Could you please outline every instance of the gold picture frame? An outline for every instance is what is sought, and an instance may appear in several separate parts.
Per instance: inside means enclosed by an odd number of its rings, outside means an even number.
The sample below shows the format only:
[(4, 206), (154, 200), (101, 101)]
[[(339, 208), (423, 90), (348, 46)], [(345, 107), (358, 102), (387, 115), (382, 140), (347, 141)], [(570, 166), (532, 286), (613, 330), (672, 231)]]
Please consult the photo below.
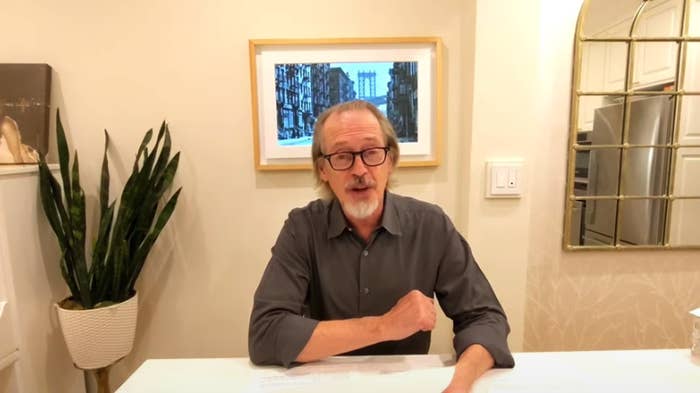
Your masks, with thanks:
[(257, 170), (306, 170), (311, 168), (310, 149), (315, 119), (324, 109), (334, 104), (354, 99), (364, 99), (372, 102), (385, 113), (394, 126), (399, 137), (401, 154), (399, 167), (438, 166), (441, 160), (442, 96), (442, 42), (437, 37), (395, 37), (389, 38), (280, 39), (250, 39), (249, 46), (253, 132), (255, 166)]

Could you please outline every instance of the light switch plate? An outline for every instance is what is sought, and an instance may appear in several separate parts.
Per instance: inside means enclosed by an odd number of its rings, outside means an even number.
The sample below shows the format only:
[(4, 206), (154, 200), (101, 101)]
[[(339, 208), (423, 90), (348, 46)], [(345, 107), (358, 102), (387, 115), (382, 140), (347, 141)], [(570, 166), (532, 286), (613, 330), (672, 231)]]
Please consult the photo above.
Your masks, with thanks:
[(488, 161), (486, 167), (486, 176), (487, 180), (486, 191), (486, 198), (519, 198), (522, 196), (523, 184), (523, 164), (522, 160), (496, 160), (492, 161)]

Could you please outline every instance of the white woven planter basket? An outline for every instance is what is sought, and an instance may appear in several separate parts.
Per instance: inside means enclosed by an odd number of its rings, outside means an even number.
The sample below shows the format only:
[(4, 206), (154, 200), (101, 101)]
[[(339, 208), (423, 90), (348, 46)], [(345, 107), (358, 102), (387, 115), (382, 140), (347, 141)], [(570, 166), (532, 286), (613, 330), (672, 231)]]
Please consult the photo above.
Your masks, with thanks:
[(86, 310), (70, 310), (61, 308), (57, 303), (55, 305), (64, 338), (70, 354), (76, 366), (82, 369), (96, 369), (108, 366), (127, 355), (133, 347), (137, 318), (138, 304), (137, 293), (133, 297), (121, 303), (106, 307)]

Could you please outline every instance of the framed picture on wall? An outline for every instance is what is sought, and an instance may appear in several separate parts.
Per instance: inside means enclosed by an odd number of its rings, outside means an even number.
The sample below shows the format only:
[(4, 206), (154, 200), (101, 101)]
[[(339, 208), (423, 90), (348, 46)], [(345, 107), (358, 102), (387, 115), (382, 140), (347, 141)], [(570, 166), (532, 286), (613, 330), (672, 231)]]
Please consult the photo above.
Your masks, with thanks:
[(51, 79), (51, 67), (46, 64), (0, 64), (0, 165), (37, 164), (41, 155), (46, 155), (48, 151)]
[(338, 103), (359, 99), (371, 102), (385, 114), (394, 127), (400, 142), (400, 166), (438, 166), (440, 161), (442, 77), (441, 72), (441, 42), (439, 38), (427, 37), (407, 38), (272, 39), (254, 39), (249, 41), (255, 167), (259, 170), (295, 170), (311, 168), (311, 146), (315, 121), (324, 110)]

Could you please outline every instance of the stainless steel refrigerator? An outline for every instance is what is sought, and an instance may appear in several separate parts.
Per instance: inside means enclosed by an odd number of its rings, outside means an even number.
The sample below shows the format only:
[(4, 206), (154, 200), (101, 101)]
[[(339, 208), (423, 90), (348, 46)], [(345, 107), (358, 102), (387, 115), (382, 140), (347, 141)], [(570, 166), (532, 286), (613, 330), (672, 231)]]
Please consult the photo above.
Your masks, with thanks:
[[(587, 192), (588, 196), (614, 196), (619, 195), (658, 196), (667, 194), (671, 152), (668, 148), (647, 148), (613, 149), (592, 149), (589, 155), (588, 182)], [(662, 199), (626, 199), (620, 201), (619, 243), (635, 245), (654, 245), (663, 243), (667, 201)], [(629, 144), (642, 145), (656, 145), (670, 143), (671, 137), (673, 106), (673, 98), (669, 96), (656, 96), (633, 101), (629, 112), (630, 120)], [(618, 205), (616, 200), (587, 200), (585, 206), (584, 245), (613, 245)], [(590, 134), (590, 145), (622, 144), (623, 104), (615, 104), (595, 109), (593, 128)]]

